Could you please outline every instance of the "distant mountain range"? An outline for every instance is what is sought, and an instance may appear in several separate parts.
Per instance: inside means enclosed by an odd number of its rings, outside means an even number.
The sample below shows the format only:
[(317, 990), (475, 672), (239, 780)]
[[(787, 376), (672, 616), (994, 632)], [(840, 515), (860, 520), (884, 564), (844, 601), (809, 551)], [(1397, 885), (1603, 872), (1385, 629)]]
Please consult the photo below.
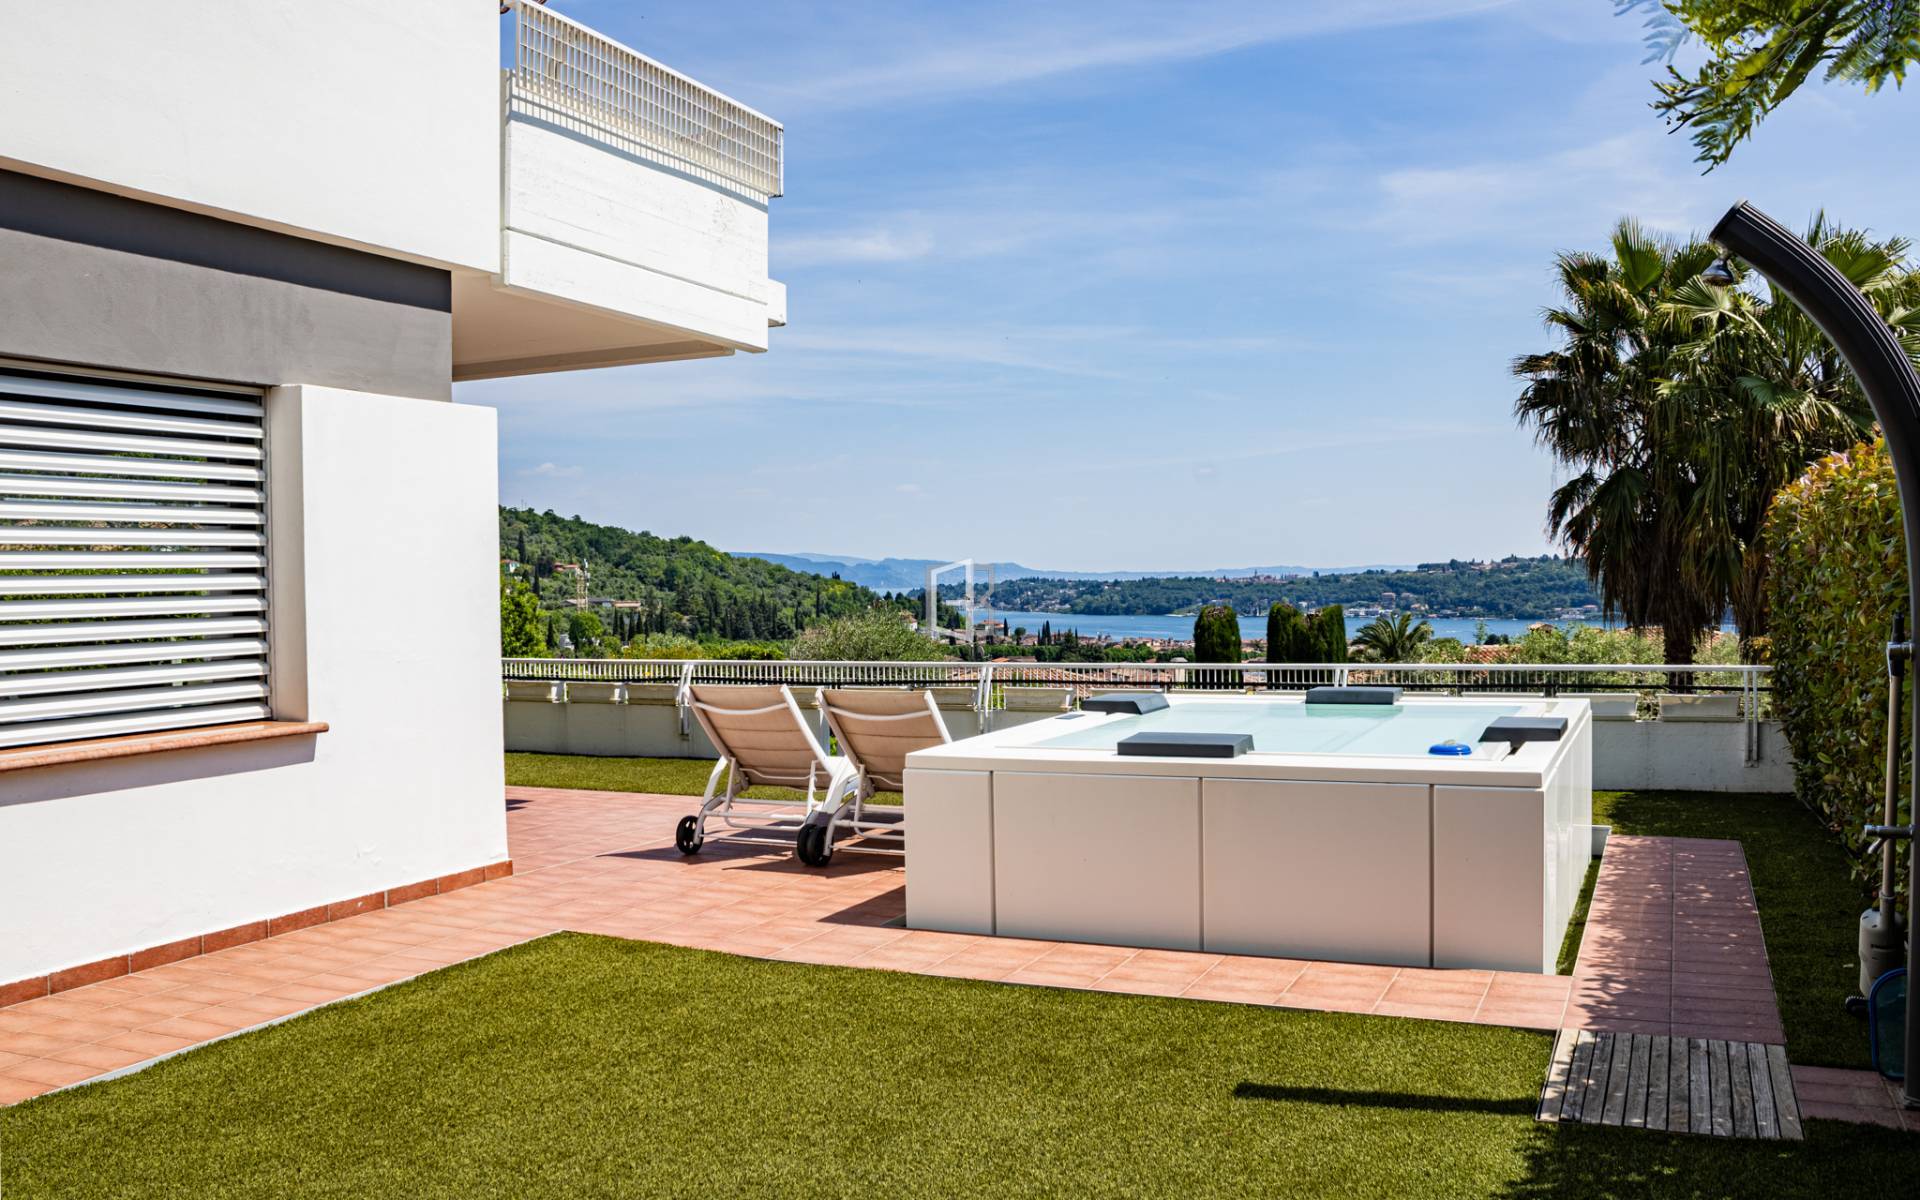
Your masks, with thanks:
[[(732, 552), (735, 557), (759, 559), (800, 571), (831, 575), (879, 591), (915, 590), (923, 587), (927, 570), (951, 560), (894, 558), (873, 559), (854, 556), (805, 553)], [(1296, 565), (1251, 566), (1202, 570), (1085, 572), (1036, 568), (1013, 562), (976, 563), (976, 579), (984, 580), (990, 565), (999, 581), (1027, 578), (1104, 581), (1124, 581), (1163, 578), (1244, 578), (1258, 576), (1282, 577), (1356, 573), (1368, 570), (1407, 570), (1412, 564), (1370, 564), (1316, 568)], [(944, 577), (943, 582), (957, 582), (957, 575)]]

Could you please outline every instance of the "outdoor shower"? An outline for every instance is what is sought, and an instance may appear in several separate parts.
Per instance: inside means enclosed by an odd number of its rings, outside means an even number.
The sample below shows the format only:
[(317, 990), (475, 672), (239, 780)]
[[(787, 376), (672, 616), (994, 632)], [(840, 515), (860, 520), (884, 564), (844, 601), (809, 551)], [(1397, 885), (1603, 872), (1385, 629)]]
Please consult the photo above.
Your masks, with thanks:
[[(1920, 606), (1914, 603), (1920, 578), (1920, 381), (1893, 332), (1858, 289), (1812, 247), (1767, 216), (1742, 201), (1730, 209), (1712, 231), (1712, 240), (1751, 264), (1797, 303), (1828, 337), (1855, 374), (1881, 426), (1896, 474), (1902, 509), (1910, 593), (1908, 627), (1920, 629)], [(1910, 1107), (1920, 1107), (1920, 1009), (1909, 994), (1905, 1017), (1903, 1101)], [(1908, 962), (1914, 962), (1914, 880), (1920, 877), (1920, 844), (1913, 836), (1915, 815), (1920, 813), (1911, 795), (1908, 826), (1867, 826), (1869, 832), (1885, 839), (1905, 839), (1909, 844)], [(1915, 734), (1920, 736), (1920, 704), (1911, 715)], [(1920, 778), (1910, 785), (1920, 792)]]

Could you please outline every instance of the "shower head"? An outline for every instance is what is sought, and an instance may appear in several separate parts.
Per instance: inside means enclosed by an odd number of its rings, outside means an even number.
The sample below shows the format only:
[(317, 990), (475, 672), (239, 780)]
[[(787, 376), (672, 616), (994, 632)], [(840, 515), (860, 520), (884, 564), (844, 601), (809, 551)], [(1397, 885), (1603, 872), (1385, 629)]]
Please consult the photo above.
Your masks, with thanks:
[(1718, 258), (1701, 273), (1699, 278), (1708, 284), (1718, 287), (1730, 287), (1738, 282), (1738, 278), (1731, 266), (1725, 258)]

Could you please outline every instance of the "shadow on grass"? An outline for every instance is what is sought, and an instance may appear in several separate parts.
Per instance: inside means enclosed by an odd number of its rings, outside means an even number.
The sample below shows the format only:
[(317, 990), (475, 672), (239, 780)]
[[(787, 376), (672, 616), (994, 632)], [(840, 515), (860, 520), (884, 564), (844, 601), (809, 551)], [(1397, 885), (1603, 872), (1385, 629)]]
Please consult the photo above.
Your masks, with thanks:
[(1537, 1102), (1534, 1098), (1497, 1099), (1264, 1084), (1243, 1081), (1234, 1088), (1235, 1099), (1245, 1099), (1415, 1111), (1460, 1112), (1533, 1116)]
[(1906, 1193), (1920, 1157), (1920, 1139), (1895, 1131), (1823, 1121), (1809, 1121), (1805, 1142), (1715, 1138), (1639, 1130), (1537, 1123), (1524, 1149), (1525, 1176), (1499, 1193), (1513, 1200), (1578, 1197), (1638, 1197), (1642, 1196), (1812, 1198), (1864, 1197)]

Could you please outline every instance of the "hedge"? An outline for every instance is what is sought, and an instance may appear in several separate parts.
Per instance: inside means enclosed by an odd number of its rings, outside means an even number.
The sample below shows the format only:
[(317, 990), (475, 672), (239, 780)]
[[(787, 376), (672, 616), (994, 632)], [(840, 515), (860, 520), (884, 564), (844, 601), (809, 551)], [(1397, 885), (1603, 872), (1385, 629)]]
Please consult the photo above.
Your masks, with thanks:
[[(1862, 859), (1862, 826), (1882, 818), (1887, 690), (1884, 649), (1895, 613), (1909, 604), (1901, 510), (1894, 472), (1883, 443), (1875, 441), (1823, 459), (1774, 497), (1763, 534), (1771, 565), (1768, 591), (1772, 614), (1772, 705), (1794, 750), (1799, 797), (1825, 819), (1855, 854), (1855, 869), (1869, 895), (1878, 887), (1878, 856)], [(1901, 822), (1905, 822), (1908, 792), (1903, 780)], [(1901, 732), (1903, 761), (1910, 727), (1908, 719)]]

